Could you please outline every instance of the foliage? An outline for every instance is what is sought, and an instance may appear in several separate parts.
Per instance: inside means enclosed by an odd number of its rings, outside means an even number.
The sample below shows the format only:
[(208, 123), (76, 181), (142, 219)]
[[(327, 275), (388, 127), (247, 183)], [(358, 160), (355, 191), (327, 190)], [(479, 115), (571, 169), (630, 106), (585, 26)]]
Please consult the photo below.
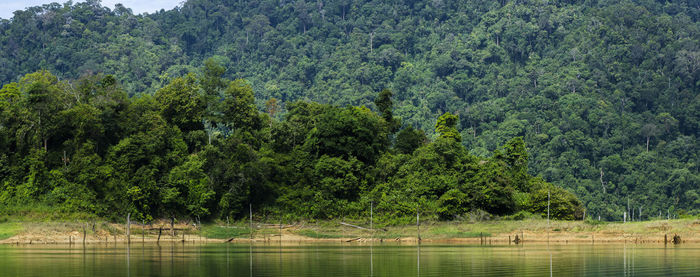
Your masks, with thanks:
[(453, 139), (458, 142), (461, 142), (461, 136), (456, 127), (458, 120), (458, 116), (452, 114), (448, 112), (439, 117), (436, 124), (435, 128), (435, 132), (439, 134), (441, 138)]
[[(3, 141), (16, 152), (2, 151), (4, 159), (2, 205), (18, 205), (35, 203), (52, 206), (59, 212), (81, 212), (109, 217), (120, 217), (129, 212), (136, 219), (150, 221), (159, 217), (222, 218), (242, 218), (253, 208), (258, 216), (271, 213), (286, 217), (327, 219), (365, 216), (368, 205), (375, 205), (381, 221), (392, 223), (409, 222), (418, 211), (426, 218), (452, 219), (478, 209), (499, 215), (509, 214), (520, 210), (539, 211), (540, 187), (556, 188), (526, 173), (528, 157), (522, 139), (516, 137), (490, 158), (483, 160), (471, 155), (455, 136), (457, 117), (447, 113), (438, 120), (437, 128), (442, 136), (428, 143), (423, 131), (407, 127), (400, 132), (393, 147), (391, 134), (397, 121), (392, 117), (390, 92), (380, 91), (377, 103), (384, 109), (378, 114), (365, 107), (340, 107), (310, 102), (295, 102), (288, 105), (289, 110), (281, 122), (254, 109), (252, 88), (242, 80), (222, 82), (230, 84), (220, 92), (221, 98), (205, 100), (207, 93), (201, 83), (211, 82), (211, 76), (196, 77), (190, 74), (174, 79), (152, 97), (147, 95), (123, 99), (109, 76), (90, 76), (76, 81), (78, 88), (69, 83), (41, 93), (48, 98), (64, 95), (75, 95), (89, 87), (100, 92), (82, 93), (84, 99), (56, 98), (57, 114), (64, 116), (54, 124), (55, 143), (47, 144), (26, 144), (10, 131), (3, 131)], [(581, 208), (578, 200), (571, 194), (557, 187), (562, 200), (555, 203), (554, 217), (574, 219)], [(16, 135), (33, 123), (20, 118), (34, 104), (21, 101), (7, 102), (7, 108), (17, 111), (7, 122)], [(45, 80), (56, 80), (47, 72), (38, 72), (22, 79), (26, 87), (47, 86)], [(205, 127), (208, 115), (221, 115), (215, 124)], [(116, 111), (114, 104), (105, 105), (103, 97), (122, 101)], [(516, 206), (515, 194), (524, 194), (526, 200)], [(204, 138), (205, 128), (222, 135)], [(17, 98), (27, 97), (32, 91), (19, 90)], [(13, 84), (4, 87), (3, 92), (16, 89)], [(536, 185), (512, 186), (522, 182)]]
[(396, 138), (395, 147), (398, 152), (405, 154), (411, 154), (418, 148), (424, 145), (427, 140), (425, 134), (422, 130), (418, 129), (414, 129), (412, 126), (408, 126), (397, 133)]
[[(543, 211), (527, 203), (529, 194), (543, 195), (532, 175), (564, 189), (579, 198), (588, 216), (615, 221), (633, 209), (644, 219), (700, 212), (698, 136), (700, 132), (700, 24), (700, 9), (690, 1), (423, 1), (391, 2), (374, 0), (325, 2), (315, 6), (302, 1), (262, 1), (188, 0), (176, 9), (137, 16), (121, 4), (110, 10), (97, 1), (54, 3), (15, 12), (12, 20), (0, 19), (0, 182), (0, 202), (15, 206), (38, 202), (98, 214), (133, 212), (138, 218), (175, 215), (243, 216), (249, 207), (271, 214), (286, 212), (301, 217), (360, 216), (371, 202), (401, 221), (423, 204), (430, 217), (453, 218), (479, 207), (499, 215), (530, 209), (537, 214)], [(562, 200), (562, 209), (579, 217), (575, 202)], [(330, 174), (322, 183), (319, 175)]]

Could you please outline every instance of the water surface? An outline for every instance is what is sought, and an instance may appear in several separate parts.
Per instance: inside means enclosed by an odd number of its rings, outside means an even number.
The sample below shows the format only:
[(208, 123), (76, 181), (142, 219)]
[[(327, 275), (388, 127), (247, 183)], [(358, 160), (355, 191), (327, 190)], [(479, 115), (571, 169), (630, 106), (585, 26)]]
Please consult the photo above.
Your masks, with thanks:
[(250, 276), (603, 276), (698, 276), (700, 272), (700, 245), (688, 245), (678, 246), (621, 244), (605, 245), (534, 245), (514, 246), (435, 245), (363, 244), (275, 244), (187, 244), (177, 243), (145, 244), (136, 243), (127, 248), (125, 244), (95, 245), (0, 245), (0, 276)]

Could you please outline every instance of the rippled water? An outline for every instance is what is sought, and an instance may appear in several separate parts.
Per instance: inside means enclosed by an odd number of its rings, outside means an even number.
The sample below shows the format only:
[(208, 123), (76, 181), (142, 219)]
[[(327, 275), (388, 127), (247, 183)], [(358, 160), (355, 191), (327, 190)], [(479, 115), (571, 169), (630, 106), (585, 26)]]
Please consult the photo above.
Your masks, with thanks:
[(159, 244), (133, 244), (128, 249), (124, 244), (75, 246), (45, 245), (0, 245), (0, 276), (551, 276), (700, 276), (700, 245), (688, 245), (678, 246), (621, 244), (603, 245), (558, 245), (492, 246), (448, 245), (348, 244), (263, 244), (208, 244), (200, 245), (173, 243)]

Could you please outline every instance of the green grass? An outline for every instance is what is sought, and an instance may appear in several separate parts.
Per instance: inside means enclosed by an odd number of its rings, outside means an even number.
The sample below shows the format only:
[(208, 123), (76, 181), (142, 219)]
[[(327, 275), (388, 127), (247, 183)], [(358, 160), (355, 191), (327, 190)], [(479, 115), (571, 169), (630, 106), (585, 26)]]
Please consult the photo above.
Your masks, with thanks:
[(303, 229), (295, 232), (296, 234), (307, 237), (320, 239), (333, 238), (340, 238), (344, 237), (342, 235), (325, 233), (315, 232), (317, 231), (307, 229)]
[(0, 223), (0, 240), (3, 240), (11, 237), (15, 235), (21, 231), (23, 229), (21, 223), (13, 222), (7, 222), (3, 223)]
[(232, 226), (232, 227), (219, 226), (215, 225), (204, 225), (202, 228), (202, 235), (205, 237), (215, 239), (223, 239), (236, 238), (250, 235), (250, 228)]
[(477, 238), (482, 236), (485, 237), (491, 237), (491, 234), (486, 232), (478, 232), (458, 231), (445, 231), (447, 232), (437, 233), (433, 233), (439, 236), (442, 236), (450, 238)]
[(378, 232), (374, 234), (374, 238), (382, 239), (386, 239), (388, 240), (403, 237), (407, 236), (409, 235), (405, 235), (405, 236), (400, 233), (396, 232), (385, 232), (387, 233), (382, 232)]
[(492, 233), (481, 231), (469, 231), (461, 229), (454, 225), (444, 225), (440, 226), (430, 226), (427, 230), (427, 237), (440, 238), (477, 238), (482, 236), (485, 237), (490, 237)]

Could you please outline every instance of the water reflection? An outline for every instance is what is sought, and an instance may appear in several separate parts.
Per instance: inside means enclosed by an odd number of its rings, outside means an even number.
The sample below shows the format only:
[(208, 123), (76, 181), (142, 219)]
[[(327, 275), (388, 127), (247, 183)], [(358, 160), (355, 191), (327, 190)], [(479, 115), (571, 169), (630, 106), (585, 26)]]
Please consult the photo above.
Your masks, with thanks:
[(630, 276), (628, 275), (627, 258), (627, 244), (625, 243), (623, 250), (623, 275), (626, 276)]
[(253, 261), (252, 248), (253, 244), (249, 244), (249, 272), (251, 277), (253, 276)]
[(442, 276), (472, 275), (479, 276), (543, 276), (548, 270), (550, 276), (696, 276), (700, 265), (700, 246), (688, 245), (664, 248), (660, 245), (602, 245), (566, 245), (490, 246), (461, 245), (457, 246), (422, 244), (417, 246), (386, 243), (380, 244), (335, 243), (326, 245), (297, 243), (291, 244), (210, 244), (206, 245), (173, 243), (165, 245), (149, 244), (115, 245), (87, 245), (79, 250), (70, 246), (41, 245), (23, 246), (0, 245), (0, 276), (121, 276), (204, 276)]
[(550, 250), (549, 257), (549, 261), (550, 277), (554, 276), (553, 275), (553, 271), (552, 258), (552, 254)]
[(127, 270), (126, 268), (127, 273), (127, 277), (130, 277), (130, 246), (131, 245), (127, 244), (126, 258), (126, 262)]
[(420, 246), (420, 242), (419, 242), (416, 247), (417, 247), (417, 276), (420, 276), (420, 257), (421, 251)]
[(370, 244), (370, 276), (374, 276), (373, 263), (373, 246), (371, 242)]

